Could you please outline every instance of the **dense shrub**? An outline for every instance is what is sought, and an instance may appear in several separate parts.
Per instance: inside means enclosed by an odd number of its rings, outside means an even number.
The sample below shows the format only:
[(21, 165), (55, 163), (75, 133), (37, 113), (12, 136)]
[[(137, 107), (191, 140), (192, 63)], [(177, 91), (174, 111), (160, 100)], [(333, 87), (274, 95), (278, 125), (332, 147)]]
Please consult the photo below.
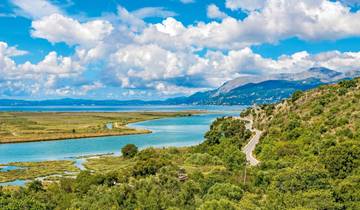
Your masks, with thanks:
[(223, 164), (222, 162), (217, 156), (213, 156), (207, 153), (194, 153), (196, 154), (192, 154), (184, 161), (189, 164), (200, 165), (219, 165)]
[(357, 144), (351, 143), (343, 143), (330, 148), (323, 154), (321, 159), (323, 163), (333, 177), (338, 178), (344, 178), (352, 173), (352, 171), (360, 166), (360, 147), (358, 143)]

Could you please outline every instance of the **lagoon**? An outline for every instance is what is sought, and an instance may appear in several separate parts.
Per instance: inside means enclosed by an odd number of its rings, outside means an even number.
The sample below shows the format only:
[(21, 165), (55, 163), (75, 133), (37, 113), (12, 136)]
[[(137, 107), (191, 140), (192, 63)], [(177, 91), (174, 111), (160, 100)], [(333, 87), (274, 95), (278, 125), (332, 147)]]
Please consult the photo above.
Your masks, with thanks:
[[(184, 117), (170, 118), (148, 121), (138, 123), (130, 124), (129, 127), (145, 128), (154, 131), (150, 134), (122, 136), (103, 137), (80, 139), (73, 139), (57, 141), (37, 142), (10, 144), (0, 144), (0, 163), (37, 161), (56, 160), (73, 159), (80, 156), (93, 155), (111, 153), (119, 154), (121, 148), (125, 145), (131, 143), (137, 145), (140, 149), (150, 147), (190, 146), (198, 144), (203, 141), (203, 136), (208, 129), (212, 121), (218, 117), (236, 115), (245, 107), (219, 107), (213, 106), (211, 110), (217, 112), (213, 113)], [(169, 107), (149, 110), (154, 111), (164, 110), (168, 111), (181, 110), (210, 110), (202, 107), (192, 107), (186, 106), (180, 107), (178, 106), (174, 108)], [(102, 111), (109, 110), (102, 107)], [(95, 111), (101, 111), (99, 107)], [(146, 108), (138, 109), (142, 111)], [(114, 111), (112, 106), (111, 111)]]

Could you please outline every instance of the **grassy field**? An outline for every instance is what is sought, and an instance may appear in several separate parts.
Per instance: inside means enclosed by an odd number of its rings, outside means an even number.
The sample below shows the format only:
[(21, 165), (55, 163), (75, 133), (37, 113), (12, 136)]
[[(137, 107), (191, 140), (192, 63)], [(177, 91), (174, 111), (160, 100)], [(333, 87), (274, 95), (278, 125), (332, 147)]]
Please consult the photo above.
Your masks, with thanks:
[[(151, 131), (128, 128), (126, 125), (130, 123), (169, 117), (189, 116), (200, 112), (188, 111), (190, 112), (133, 112), (111, 113), (73, 112), (55, 112), (51, 113), (47, 112), (0, 112), (0, 143), (12, 143), (38, 141), (42, 141), (66, 139), (71, 139), (91, 137), (125, 135), (149, 133)], [(112, 126), (110, 130), (107, 126), (110, 122)]]

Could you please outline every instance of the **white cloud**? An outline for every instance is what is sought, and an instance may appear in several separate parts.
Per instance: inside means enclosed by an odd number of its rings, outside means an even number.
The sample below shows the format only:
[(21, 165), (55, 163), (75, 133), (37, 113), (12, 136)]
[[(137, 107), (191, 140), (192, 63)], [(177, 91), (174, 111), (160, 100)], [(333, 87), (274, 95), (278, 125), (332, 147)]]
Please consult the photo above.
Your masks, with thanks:
[[(85, 70), (84, 66), (82, 66), (80, 62), (71, 57), (64, 57), (59, 55), (55, 52), (51, 52), (41, 61), (35, 64), (30, 62), (26, 62), (23, 64), (17, 64), (11, 57), (21, 54), (22, 51), (14, 47), (9, 47), (7, 43), (0, 42), (0, 96), (11, 96), (22, 95), (26, 96), (40, 94), (57, 94), (59, 89), (63, 89), (64, 85), (58, 82), (64, 79), (75, 78), (79, 81), (81, 75)], [(84, 84), (77, 87), (71, 87), (80, 93), (84, 93), (101, 87), (100, 83), (94, 83), (92, 84)]]
[(236, 10), (241, 9), (245, 11), (252, 11), (262, 9), (265, 5), (266, 0), (226, 0), (226, 7), (232, 10)]
[(107, 78), (113, 78), (125, 89), (155, 90), (165, 95), (181, 93), (190, 93), (195, 90), (217, 87), (227, 81), (243, 75), (255, 74), (260, 75), (279, 73), (301, 72), (315, 66), (321, 66), (343, 72), (360, 68), (360, 53), (341, 53), (336, 51), (311, 55), (306, 52), (299, 52), (289, 56), (281, 56), (277, 59), (273, 59), (265, 58), (260, 55), (253, 52), (250, 48), (246, 48), (239, 50), (232, 50), (227, 53), (219, 51), (209, 51), (205, 56), (201, 57), (192, 53), (186, 53), (182, 51), (173, 52), (162, 48), (156, 45), (144, 45), (142, 46), (132, 45), (121, 49), (111, 56), (111, 67), (104, 72), (111, 75)]
[(117, 14), (118, 16), (114, 18), (116, 19), (114, 20), (119, 19), (121, 23), (127, 26), (128, 26), (129, 31), (134, 32), (138, 32), (143, 30), (146, 26), (147, 25), (143, 19), (152, 17), (156, 17), (165, 18), (174, 16), (178, 15), (175, 12), (164, 9), (166, 8), (160, 7), (146, 7), (133, 11), (129, 11), (125, 8), (121, 6), (118, 6), (117, 10)]
[(52, 43), (64, 42), (70, 45), (81, 45), (87, 47), (95, 46), (111, 33), (113, 26), (108, 21), (100, 20), (89, 21), (84, 23), (81, 23), (78, 21), (60, 14), (52, 14), (52, 15), (44, 17), (38, 20), (32, 22), (32, 27), (33, 29), (31, 33), (33, 37), (46, 39)]
[(55, 75), (59, 77), (67, 77), (71, 75), (71, 74), (78, 75), (82, 69), (82, 66), (77, 62), (73, 61), (71, 57), (68, 57), (58, 56), (57, 52), (51, 51), (43, 60), (36, 64), (33, 64), (29, 62), (27, 62), (21, 65), (19, 65), (19, 68), (25, 72), (37, 74), (37, 73), (42, 74), (51, 74)]
[(144, 27), (145, 29), (146, 24), (141, 18), (128, 11), (126, 8), (120, 6), (119, 5), (117, 9), (118, 17), (121, 22), (127, 25), (131, 31), (135, 31), (134, 32), (142, 30)]
[[(156, 16), (166, 17), (168, 11), (162, 8), (147, 8), (131, 12), (120, 6), (116, 15), (83, 22), (60, 14), (53, 14), (33, 21), (32, 36), (46, 39), (53, 43), (63, 42), (76, 46), (74, 55), (69, 57), (62, 56), (55, 52), (50, 52), (42, 61), (35, 63), (16, 64), (12, 57), (27, 53), (14, 47), (10, 47), (5, 43), (0, 43), (0, 96), (13, 92), (20, 95), (25, 93), (32, 94), (46, 90), (46, 95), (79, 95), (110, 86), (115, 89), (121, 87), (120, 92), (128, 96), (153, 94), (160, 95), (189, 94), (199, 90), (216, 87), (229, 80), (242, 75), (257, 74), (263, 75), (274, 73), (299, 72), (315, 66), (322, 66), (341, 71), (352, 70), (360, 67), (360, 53), (356, 52), (343, 53), (335, 51), (312, 55), (305, 51), (282, 56), (276, 59), (265, 58), (251, 50), (250, 46), (265, 43), (276, 43), (283, 39), (295, 37), (305, 40), (331, 40), (360, 35), (360, 14), (339, 3), (322, 0), (269, 0), (262, 6), (241, 5), (229, 9), (242, 9), (248, 11), (248, 16), (242, 20), (228, 17), (214, 5), (208, 7), (208, 17), (220, 20), (205, 23), (201, 22), (190, 25), (185, 25), (173, 17), (166, 18), (161, 23), (153, 24), (146, 23), (143, 18)], [(96, 81), (84, 81), (83, 74), (91, 64), (104, 63), (103, 69), (97, 76)]]
[(208, 4), (207, 11), (207, 15), (209, 18), (216, 19), (223, 19), (227, 17), (228, 17), (227, 14), (221, 11), (220, 10), (215, 4), (210, 4), (209, 6)]
[(10, 75), (14, 72), (16, 71), (16, 63), (10, 58), (11, 54), (9, 52), (9, 48), (7, 44), (8, 43), (0, 42), (0, 74), (2, 78), (0, 78), (0, 81), (6, 79), (6, 77)]
[(277, 73), (300, 72), (315, 66), (321, 66), (343, 72), (360, 68), (360, 52), (343, 52), (333, 51), (312, 55), (306, 52), (299, 52), (292, 55), (285, 55), (275, 59), (265, 58), (248, 48), (237, 50), (231, 50), (225, 53), (221, 51), (209, 51), (202, 57), (188, 51), (173, 51), (164, 49), (157, 45), (139, 45), (133, 44), (120, 48), (115, 52), (108, 55), (108, 59), (101, 57), (100, 59), (109, 63), (101, 73), (104, 77), (98, 77), (99, 81), (82, 81), (82, 75), (86, 69), (87, 63), (83, 61), (81, 56), (63, 57), (54, 52), (49, 53), (43, 60), (35, 64), (27, 62), (18, 66), (11, 58), (8, 49), (12, 49), (5, 43), (0, 43), (0, 81), (0, 95), (19, 95), (76, 96), (83, 96), (93, 91), (110, 86), (121, 86), (125, 94), (131, 90), (135, 95), (140, 94), (145, 97), (147, 93), (159, 96), (170, 96), (180, 94), (190, 94), (195, 92), (217, 87), (227, 81), (242, 75), (257, 74), (263, 75)]
[(36, 19), (56, 13), (62, 13), (62, 12), (58, 7), (46, 0), (11, 0), (11, 2), (18, 8), (14, 10), (17, 15), (28, 17), (34, 19)]
[(176, 26), (182, 26), (181, 22), (176, 21), (174, 18), (168, 18), (168, 21), (163, 21), (161, 28), (158, 24), (150, 26), (143, 34), (140, 34), (138, 39), (146, 43), (151, 43), (155, 42), (161, 45), (169, 43), (181, 43), (180, 46), (191, 46), (203, 48), (209, 47), (219, 49), (240, 49), (244, 47), (265, 43), (275, 43), (284, 39), (295, 37), (305, 40), (333, 40), (360, 35), (360, 12), (351, 12), (349, 8), (337, 2), (333, 2), (325, 0), (268, 0), (262, 9), (250, 12), (248, 16), (243, 20), (239, 20), (234, 18), (226, 18), (219, 22), (215, 21), (208, 23), (198, 23), (185, 28), (180, 27), (176, 34), (170, 34), (166, 31), (158, 29), (169, 28)]
[(245, 74), (258, 74), (262, 75), (280, 73), (296, 73), (301, 72), (313, 67), (320, 66), (335, 70), (340, 72), (344, 72), (352, 70), (358, 70), (360, 67), (360, 52), (346, 52), (342, 53), (337, 51), (330, 51), (312, 55), (305, 51), (295, 53), (291, 55), (283, 55), (276, 59), (263, 58), (261, 55), (254, 53), (249, 47), (241, 50), (230, 51), (227, 55), (220, 52), (211, 52), (206, 57), (210, 62), (211, 66), (221, 72), (227, 72), (227, 75), (232, 75), (236, 74), (240, 75)]
[(178, 15), (175, 12), (164, 9), (166, 8), (160, 7), (146, 7), (139, 9), (132, 12), (135, 16), (142, 19), (152, 17), (156, 17), (165, 18), (174, 16)]
[(11, 57), (24, 55), (28, 53), (27, 51), (17, 49), (17, 48), (13, 46), (9, 47), (7, 43), (3, 42), (0, 41), (0, 53), (3, 55)]
[[(164, 80), (181, 76), (183, 73), (184, 68), (183, 68), (186, 64), (185, 58), (178, 54), (173, 53), (165, 50), (156, 45), (149, 45), (141, 46), (131, 45), (120, 49), (111, 56), (111, 67), (115, 72), (117, 76), (116, 77), (120, 79), (123, 87), (127, 87), (142, 86), (144, 83), (134, 84), (129, 84), (133, 82), (135, 83), (140, 80), (145, 81)], [(129, 81), (130, 78), (133, 81)]]

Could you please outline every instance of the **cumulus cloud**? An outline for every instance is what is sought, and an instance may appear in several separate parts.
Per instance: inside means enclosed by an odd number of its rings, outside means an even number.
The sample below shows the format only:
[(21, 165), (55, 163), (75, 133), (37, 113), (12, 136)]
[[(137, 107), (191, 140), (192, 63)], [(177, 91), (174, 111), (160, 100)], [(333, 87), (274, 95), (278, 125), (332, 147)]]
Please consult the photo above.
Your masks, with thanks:
[[(315, 66), (321, 66), (340, 71), (353, 70), (360, 67), (360, 53), (331, 51), (312, 55), (305, 51), (295, 53), (291, 55), (283, 55), (276, 59), (266, 58), (252, 51), (251, 46), (264, 43), (276, 43), (284, 39), (295, 37), (305, 40), (333, 40), (360, 35), (360, 13), (352, 10), (339, 2), (323, 0), (293, 0), (244, 1), (228, 0), (225, 5), (230, 9), (247, 11), (248, 16), (243, 19), (230, 18), (213, 3), (207, 9), (208, 17), (214, 19), (210, 22), (200, 22), (190, 25), (185, 25), (176, 19), (170, 11), (158, 7), (129, 11), (120, 5), (115, 15), (82, 22), (58, 13), (45, 16), (33, 21), (32, 37), (47, 39), (51, 43), (63, 42), (76, 48), (73, 56), (62, 56), (55, 52), (51, 52), (41, 61), (37, 63), (26, 62), (20, 65), (16, 64), (12, 57), (22, 55), (27, 52), (9, 46), (5, 43), (0, 43), (0, 95), (13, 92), (19, 95), (27, 93), (31, 95), (46, 89), (46, 94), (64, 96), (85, 94), (99, 89), (112, 87), (127, 97), (138, 95), (169, 96), (179, 94), (190, 94), (196, 91), (217, 87), (227, 81), (243, 75), (255, 74), (262, 75), (276, 73), (299, 72)], [(83, 77), (84, 72), (90, 71), (88, 66), (99, 61), (103, 65), (96, 76), (96, 81), (86, 81)], [(144, 21), (144, 17), (164, 17), (160, 23), (151, 24)]]
[[(84, 66), (82, 66), (80, 61), (72, 57), (64, 57), (59, 55), (55, 52), (50, 52), (44, 59), (37, 63), (26, 62), (23, 64), (18, 64), (11, 58), (14, 56), (23, 54), (23, 51), (19, 50), (15, 47), (10, 47), (6, 42), (0, 42), (0, 96), (32, 96), (38, 94), (56, 94), (70, 84), (60, 84), (59, 81), (66, 79), (78, 78), (75, 80), (79, 80), (79, 77), (85, 70)], [(89, 83), (85, 83), (71, 87), (74, 91), (73, 93), (83, 94), (88, 92), (97, 88), (102, 88), (101, 83), (97, 82), (91, 82)]]
[(253, 52), (250, 48), (246, 48), (239, 50), (232, 50), (226, 53), (219, 51), (210, 51), (201, 57), (195, 54), (180, 52), (174, 53), (155, 45), (145, 45), (141, 46), (133, 45), (118, 51), (112, 55), (110, 69), (106, 69), (106, 73), (112, 75), (108, 77), (117, 80), (118, 84), (127, 89), (139, 89), (146, 90), (153, 89), (169, 96), (172, 89), (174, 94), (179, 92), (188, 93), (194, 90), (218, 87), (225, 82), (240, 76), (253, 74), (262, 75), (280, 73), (301, 72), (315, 66), (321, 66), (343, 72), (360, 68), (360, 53), (356, 53), (350, 52), (342, 53), (335, 51), (311, 55), (305, 51), (296, 53), (292, 55), (285, 55), (275, 59), (264, 58), (260, 55)]
[(11, 0), (12, 3), (16, 6), (15, 13), (20, 16), (28, 17), (34, 19), (36, 19), (56, 13), (62, 13), (61, 8), (60, 10), (57, 6), (46, 0), (30, 0), (32, 1), (26, 0)]
[(300, 72), (315, 66), (321, 66), (343, 72), (360, 68), (360, 52), (347, 52), (343, 53), (336, 51), (326, 52), (312, 55), (304, 51), (289, 55), (283, 55), (276, 59), (265, 58), (255, 53), (249, 48), (225, 52), (216, 50), (209, 50), (204, 56), (200, 56), (195, 53), (184, 51), (171, 51), (154, 44), (146, 45), (132, 44), (121, 48), (110, 54), (108, 59), (102, 57), (109, 65), (105, 66), (101, 73), (105, 77), (101, 77), (96, 81), (82, 81), (82, 75), (86, 69), (86, 64), (82, 61), (82, 57), (63, 57), (54, 52), (50, 52), (43, 60), (35, 64), (28, 62), (18, 65), (12, 60), (7, 50), (11, 48), (5, 43), (0, 43), (0, 73), (2, 77), (0, 81), (0, 95), (29, 95), (44, 94), (50, 96), (82, 96), (92, 91), (110, 86), (115, 87), (122, 87), (122, 92), (130, 98), (131, 93), (138, 94), (145, 97), (149, 93), (162, 96), (170, 96), (180, 94), (191, 94), (195, 92), (217, 87), (227, 81), (243, 75), (257, 74), (262, 75), (277, 73)]
[[(166, 39), (172, 43), (182, 43), (182, 46), (193, 46), (203, 48), (208, 47), (222, 49), (240, 49), (249, 46), (265, 43), (276, 43), (281, 40), (294, 37), (297, 37), (304, 40), (333, 40), (360, 35), (360, 12), (353, 12), (347, 7), (338, 2), (333, 2), (325, 0), (302, 1), (296, 0), (268, 0), (260, 10), (250, 12), (246, 18), (242, 20), (228, 17), (219, 22), (215, 21), (208, 23), (201, 22), (184, 28), (181, 23), (173, 18), (169, 18), (162, 23), (153, 25), (139, 35), (139, 39), (147, 43), (157, 42), (158, 44), (167, 43)], [(173, 29), (175, 25), (178, 30), (169, 32), (169, 29)]]
[(163, 80), (171, 78), (179, 77), (182, 75), (186, 62), (186, 56), (173, 53), (165, 50), (156, 45), (147, 45), (143, 46), (131, 45), (120, 49), (111, 56), (110, 66), (115, 73), (117, 78), (121, 81), (122, 87), (127, 88), (142, 86), (144, 85), (143, 81)]
[(17, 49), (16, 47), (12, 46), (8, 46), (8, 44), (4, 42), (1, 42), (0, 40), (0, 52), (2, 55), (11, 57), (24, 55), (28, 53), (27, 51)]
[(112, 24), (107, 21), (102, 20), (98, 20), (90, 21), (83, 23), (68, 17), (66, 17), (60, 14), (52, 14), (52, 15), (44, 17), (38, 20), (32, 21), (32, 27), (33, 29), (31, 33), (33, 37), (46, 39), (52, 43), (64, 42), (70, 45), (81, 45), (87, 47), (95, 45), (109, 35), (113, 29)]
[(223, 19), (227, 17), (228, 17), (227, 14), (221, 11), (220, 10), (215, 4), (210, 4), (209, 6), (208, 4), (207, 11), (207, 15), (209, 18), (216, 19)]

